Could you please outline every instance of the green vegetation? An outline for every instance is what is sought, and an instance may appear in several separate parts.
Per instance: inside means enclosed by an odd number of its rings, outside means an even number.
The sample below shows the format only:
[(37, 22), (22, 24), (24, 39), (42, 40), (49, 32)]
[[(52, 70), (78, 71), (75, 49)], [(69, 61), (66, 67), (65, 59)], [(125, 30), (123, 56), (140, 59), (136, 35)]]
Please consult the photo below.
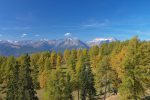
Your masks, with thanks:
[(95, 100), (99, 98), (106, 99), (108, 95), (113, 94), (118, 92), (120, 96), (120, 99), (125, 100), (140, 100), (144, 98), (148, 98), (150, 94), (149, 95), (150, 85), (150, 42), (146, 41), (140, 41), (136, 36), (132, 39), (127, 41), (122, 42), (118, 41), (110, 43), (103, 43), (100, 47), (96, 46), (91, 47), (89, 50), (85, 49), (71, 50), (65, 50), (63, 55), (61, 52), (56, 53), (55, 51), (49, 52), (45, 52), (37, 53), (29, 55), (23, 55), (16, 58), (12, 56), (8, 57), (0, 57), (0, 94), (1, 98), (8, 100), (36, 100), (40, 99), (49, 100)]

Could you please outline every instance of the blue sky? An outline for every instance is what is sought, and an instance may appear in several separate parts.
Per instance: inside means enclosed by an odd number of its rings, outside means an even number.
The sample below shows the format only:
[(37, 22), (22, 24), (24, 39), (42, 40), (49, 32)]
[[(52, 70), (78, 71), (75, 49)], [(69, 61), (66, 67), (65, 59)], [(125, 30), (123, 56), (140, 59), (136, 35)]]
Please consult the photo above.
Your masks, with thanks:
[(18, 40), (29, 39), (52, 39), (63, 38), (66, 33), (70, 33), (74, 36), (85, 41), (91, 40), (98, 37), (112, 37), (116, 38), (120, 40), (125, 40), (133, 37), (134, 36), (139, 36), (140, 39), (145, 40), (150, 40), (150, 0), (0, 0), (0, 39)]

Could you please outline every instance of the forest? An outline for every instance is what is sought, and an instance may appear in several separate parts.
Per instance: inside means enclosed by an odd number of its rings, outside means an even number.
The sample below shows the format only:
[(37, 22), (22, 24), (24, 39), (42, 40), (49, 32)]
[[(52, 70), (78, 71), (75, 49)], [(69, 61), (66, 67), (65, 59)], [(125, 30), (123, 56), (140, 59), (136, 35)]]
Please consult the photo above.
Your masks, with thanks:
[(137, 37), (133, 37), (132, 39), (124, 41), (117, 41), (109, 43), (103, 43), (100, 47), (94, 46), (89, 49), (74, 49), (70, 50), (66, 49), (62, 54), (62, 52), (48, 51), (30, 54), (22, 55), (18, 57), (11, 56), (7, 57), (1, 56), (0, 59), (0, 100), (40, 100), (37, 91), (40, 90), (44, 90), (43, 94), (44, 100), (106, 100), (107, 97), (111, 95), (119, 95), (120, 100), (149, 100), (150, 94), (150, 41), (142, 41)]

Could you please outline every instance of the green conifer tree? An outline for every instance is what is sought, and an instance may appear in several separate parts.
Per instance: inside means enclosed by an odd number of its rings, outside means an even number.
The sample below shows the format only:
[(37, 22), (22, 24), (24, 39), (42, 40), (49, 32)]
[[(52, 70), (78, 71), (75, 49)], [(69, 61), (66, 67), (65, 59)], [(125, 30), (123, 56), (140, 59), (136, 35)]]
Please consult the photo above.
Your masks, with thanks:
[(18, 100), (19, 93), (18, 92), (19, 84), (18, 86), (19, 76), (19, 66), (17, 61), (14, 65), (15, 66), (11, 66), (12, 68), (11, 73), (9, 77), (9, 80), (7, 86), (6, 99), (7, 100)]
[[(147, 70), (147, 66), (149, 66), (149, 62), (148, 58), (149, 59), (148, 56), (146, 57), (143, 56), (147, 53), (146, 52), (144, 53), (142, 49), (140, 49), (140, 44), (141, 46), (140, 42), (137, 37), (134, 37), (133, 39), (129, 41), (128, 51), (125, 57), (123, 69), (124, 69), (123, 77), (122, 78), (122, 83), (120, 89), (120, 94), (121, 94), (123, 99), (132, 99), (137, 100), (141, 99), (142, 96), (144, 96), (145, 90), (145, 84), (147, 81), (148, 75)], [(145, 49), (144, 51), (146, 51), (146, 47)], [(148, 59), (146, 59), (147, 57)], [(144, 60), (144, 64), (143, 62)]]
[(18, 95), (19, 93), (18, 100), (38, 100), (37, 96), (36, 95), (36, 91), (34, 90), (34, 86), (32, 80), (31, 74), (30, 63), (30, 57), (27, 53), (25, 56), (24, 54), (22, 61), (23, 59), (23, 62), (20, 68), (19, 81), (18, 86), (19, 84)]

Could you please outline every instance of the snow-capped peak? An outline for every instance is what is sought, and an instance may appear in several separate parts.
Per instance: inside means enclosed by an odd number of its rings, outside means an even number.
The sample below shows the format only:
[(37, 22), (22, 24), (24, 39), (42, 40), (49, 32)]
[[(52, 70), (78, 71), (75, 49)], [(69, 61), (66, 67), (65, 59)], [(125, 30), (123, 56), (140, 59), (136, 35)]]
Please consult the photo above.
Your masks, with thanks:
[(7, 40), (7, 42), (12, 43), (14, 42), (11, 40)]
[(19, 41), (7, 40), (0, 40), (1, 43), (9, 43), (13, 44), (18, 42)]
[(109, 41), (115, 41), (115, 39), (113, 38), (96, 38), (93, 40), (88, 42), (96, 42)]
[(72, 41), (74, 39), (72, 38), (68, 38), (66, 39)]
[(91, 41), (86, 42), (91, 46), (96, 45), (101, 45), (103, 43), (107, 43), (112, 42), (117, 40), (114, 38), (96, 38)]
[(49, 41), (49, 39), (45, 38), (41, 39), (39, 40), (41, 41)]

